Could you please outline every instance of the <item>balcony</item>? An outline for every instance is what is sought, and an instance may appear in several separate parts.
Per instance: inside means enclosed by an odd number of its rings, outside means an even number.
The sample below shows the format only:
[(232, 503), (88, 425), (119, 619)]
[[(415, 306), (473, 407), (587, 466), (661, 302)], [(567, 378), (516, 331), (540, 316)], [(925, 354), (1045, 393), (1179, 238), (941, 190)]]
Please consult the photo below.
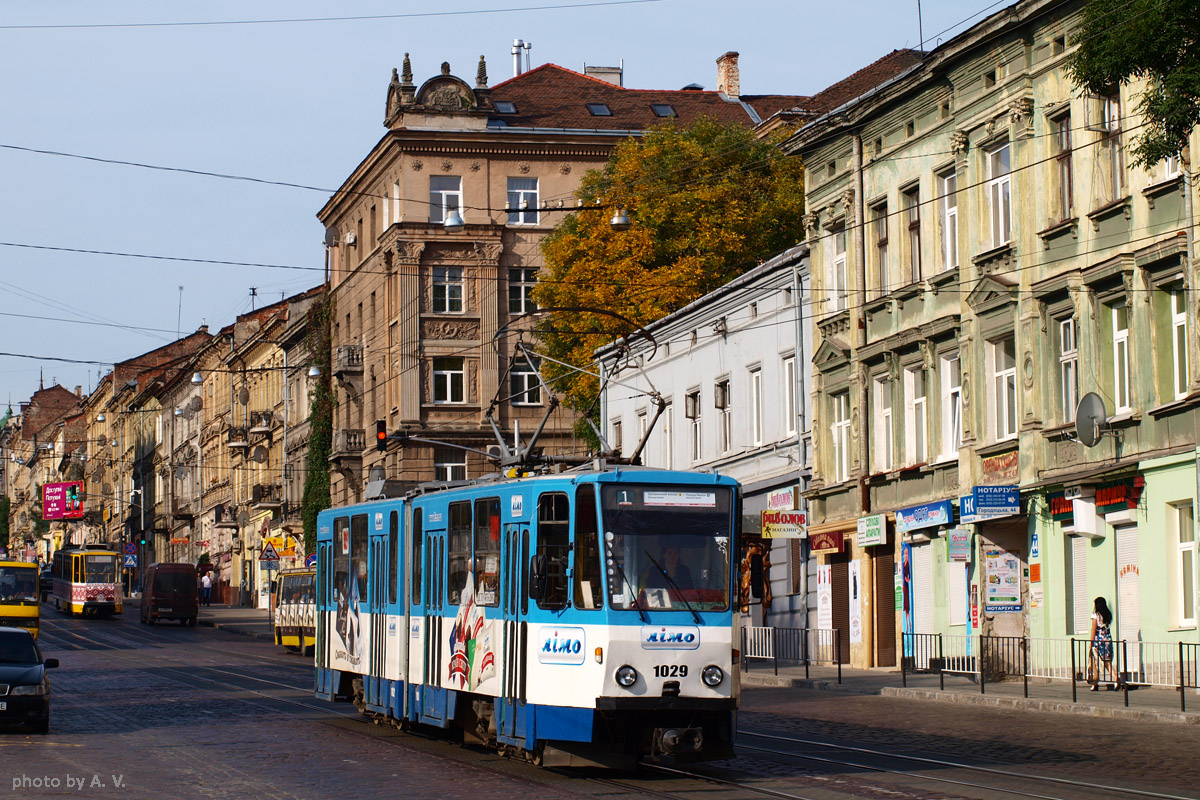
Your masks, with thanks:
[(243, 427), (230, 427), (227, 432), (227, 444), (231, 449), (246, 448), (250, 445), (247, 428)]
[(195, 515), (193, 500), (189, 499), (184, 499), (176, 498), (171, 501), (171, 515), (174, 520), (193, 520)]
[(250, 418), (251, 422), (249, 432), (250, 436), (266, 435), (270, 434), (274, 418), (274, 413), (268, 410), (251, 412)]
[(334, 432), (333, 440), (329, 459), (330, 463), (339, 468), (349, 467), (353, 464), (361, 464), (363, 451), (366, 447), (366, 437), (364, 429), (341, 429)]
[(282, 506), (282, 486), (275, 484), (254, 484), (252, 488), (251, 508), (255, 510), (264, 510), (277, 509)]
[(363, 347), (359, 345), (339, 345), (333, 358), (333, 373), (335, 377), (363, 375)]
[(236, 509), (231, 506), (219, 505), (214, 508), (214, 523), (216, 528), (230, 529), (234, 529), (238, 528), (239, 524), (236, 513)]

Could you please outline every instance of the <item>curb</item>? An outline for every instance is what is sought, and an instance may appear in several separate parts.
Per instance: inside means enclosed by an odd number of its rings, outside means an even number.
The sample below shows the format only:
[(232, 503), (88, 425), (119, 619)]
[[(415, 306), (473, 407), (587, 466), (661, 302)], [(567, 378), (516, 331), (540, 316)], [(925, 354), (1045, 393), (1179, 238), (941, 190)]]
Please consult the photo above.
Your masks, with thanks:
[(261, 632), (256, 631), (245, 628), (235, 623), (224, 623), (213, 620), (198, 619), (198, 625), (244, 636), (255, 639), (273, 641), (274, 637), (273, 633)]
[(742, 687), (758, 688), (797, 688), (858, 695), (879, 695), (882, 691), (878, 688), (859, 688), (847, 683), (839, 684), (835, 681), (792, 678), (770, 674), (754, 673), (747, 673), (743, 672), (740, 677), (740, 683)]
[(1200, 725), (1200, 713), (1173, 712), (1119, 707), (1096, 706), (1062, 701), (1005, 697), (992, 695), (965, 694), (912, 688), (884, 687), (879, 694), (885, 696), (945, 703), (987, 706), (1004, 709), (1066, 714), (1105, 718), (1191, 725)]

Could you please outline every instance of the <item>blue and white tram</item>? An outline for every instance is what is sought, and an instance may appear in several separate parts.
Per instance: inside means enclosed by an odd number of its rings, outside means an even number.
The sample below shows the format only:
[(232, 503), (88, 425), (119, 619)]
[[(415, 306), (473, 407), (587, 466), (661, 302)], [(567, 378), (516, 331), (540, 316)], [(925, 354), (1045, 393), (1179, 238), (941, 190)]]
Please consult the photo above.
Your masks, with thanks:
[(351, 699), (365, 713), (398, 725), (417, 724), (460, 730), (464, 737), (547, 765), (626, 764), (639, 757), (669, 755), (685, 761), (731, 757), (738, 692), (734, 669), (734, 574), (740, 516), (740, 486), (732, 479), (719, 475), (624, 468), (476, 482), (415, 495), (326, 510), (319, 515), (316, 692), (322, 699)]

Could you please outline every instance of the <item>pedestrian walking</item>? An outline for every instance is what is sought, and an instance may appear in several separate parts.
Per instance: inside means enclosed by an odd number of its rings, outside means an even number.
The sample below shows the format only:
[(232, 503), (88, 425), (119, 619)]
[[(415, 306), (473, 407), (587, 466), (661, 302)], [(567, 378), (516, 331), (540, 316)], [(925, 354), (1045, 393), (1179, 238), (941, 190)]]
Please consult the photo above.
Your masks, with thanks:
[(1094, 599), (1094, 612), (1091, 618), (1089, 669), (1089, 681), (1091, 685), (1091, 691), (1099, 691), (1100, 668), (1102, 664), (1109, 680), (1109, 690), (1116, 690), (1116, 682), (1112, 662), (1114, 648), (1110, 628), (1112, 615), (1103, 596)]
[(211, 607), (212, 583), (211, 572), (205, 572), (201, 580), (202, 605)]

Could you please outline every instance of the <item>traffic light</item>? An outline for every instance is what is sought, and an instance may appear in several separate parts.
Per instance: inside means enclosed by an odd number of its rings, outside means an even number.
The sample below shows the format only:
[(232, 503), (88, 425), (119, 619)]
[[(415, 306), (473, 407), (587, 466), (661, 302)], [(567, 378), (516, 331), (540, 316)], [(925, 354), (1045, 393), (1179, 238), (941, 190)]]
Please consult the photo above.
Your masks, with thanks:
[(145, 536), (143, 535), (140, 540), (140, 545), (145, 546), (147, 542)]
[(376, 425), (376, 449), (381, 452), (386, 451), (388, 434), (385, 420), (377, 420)]

